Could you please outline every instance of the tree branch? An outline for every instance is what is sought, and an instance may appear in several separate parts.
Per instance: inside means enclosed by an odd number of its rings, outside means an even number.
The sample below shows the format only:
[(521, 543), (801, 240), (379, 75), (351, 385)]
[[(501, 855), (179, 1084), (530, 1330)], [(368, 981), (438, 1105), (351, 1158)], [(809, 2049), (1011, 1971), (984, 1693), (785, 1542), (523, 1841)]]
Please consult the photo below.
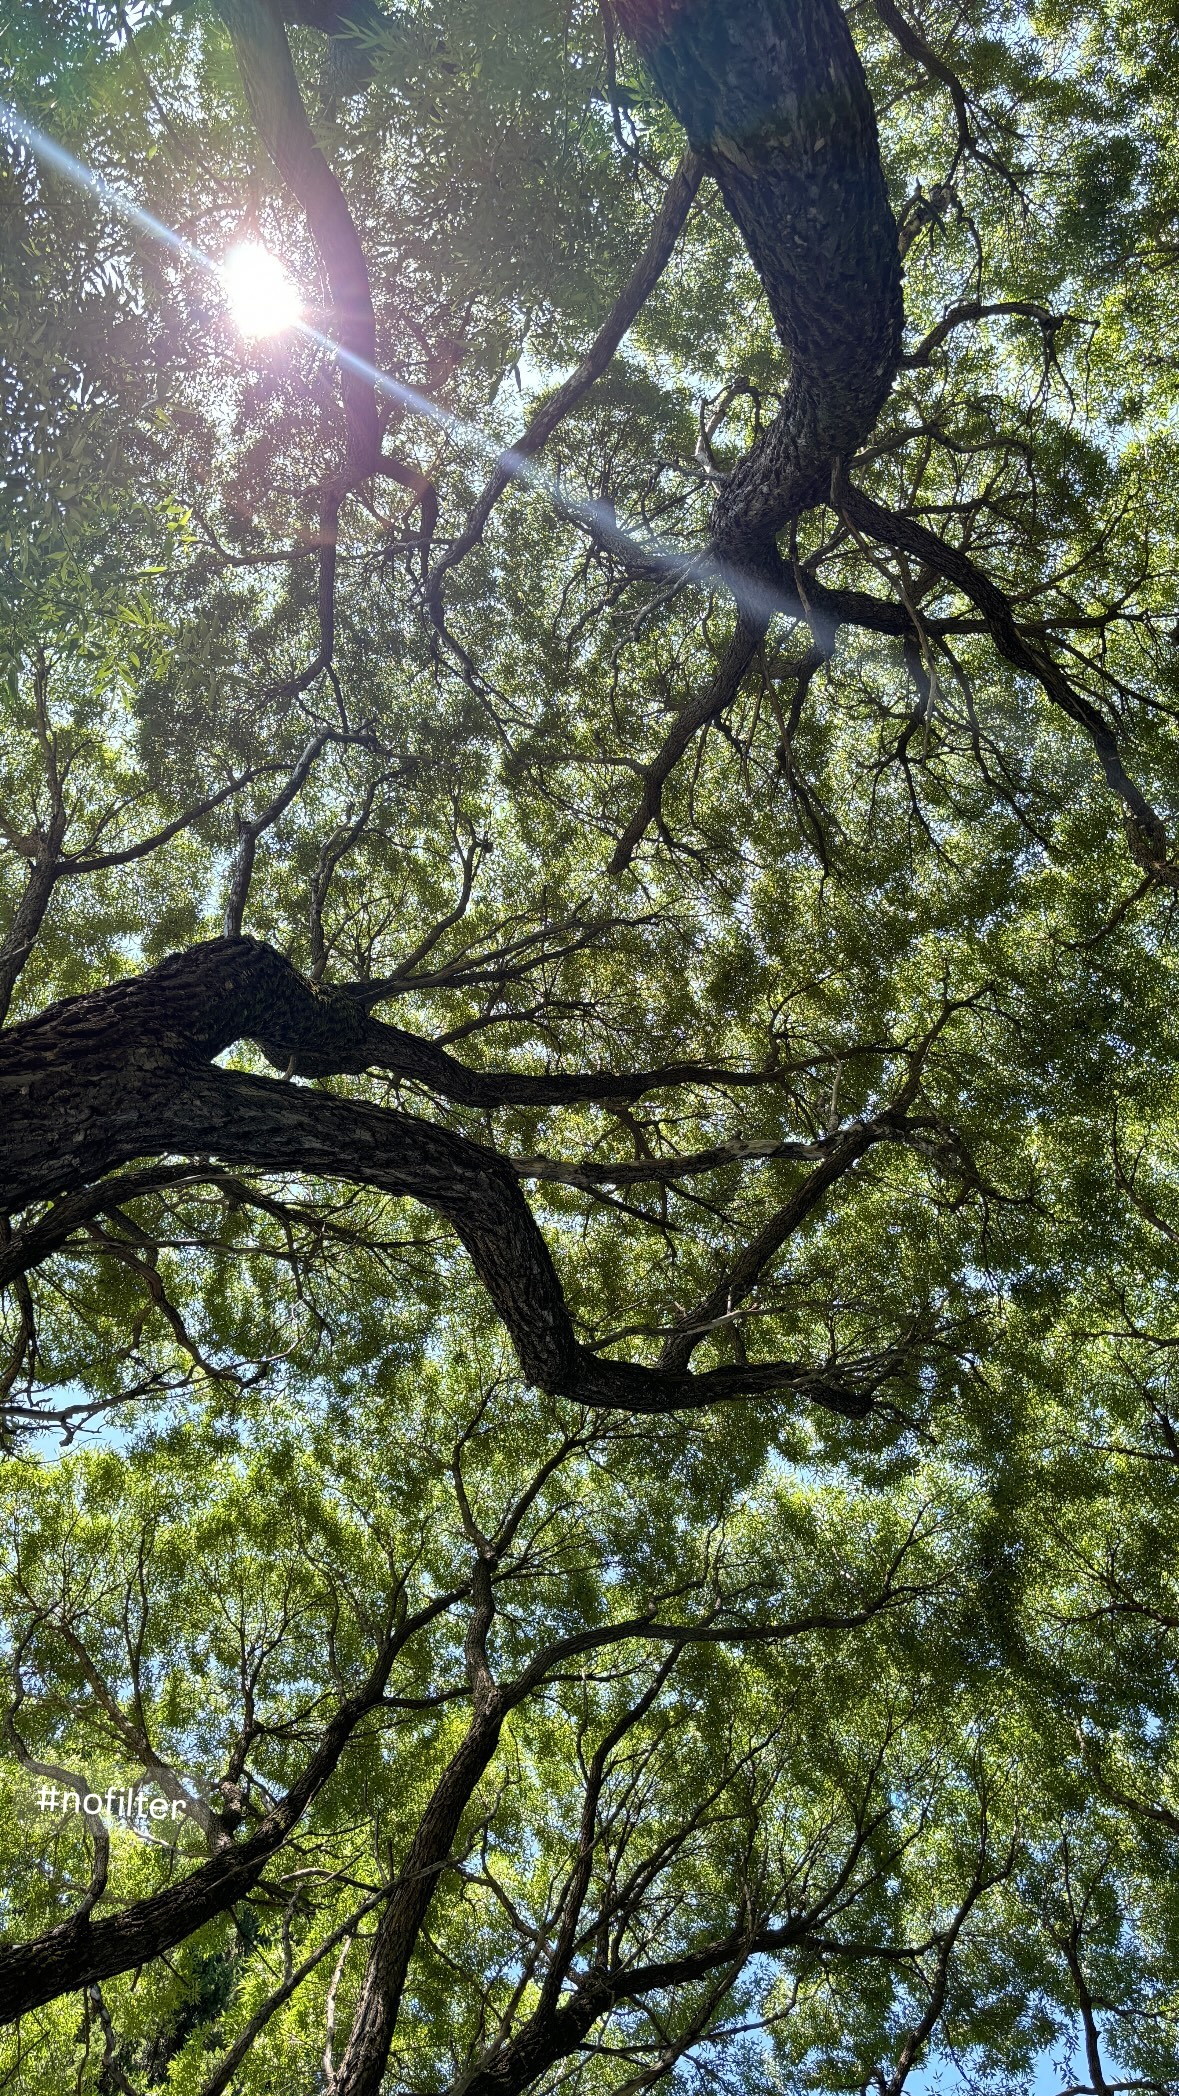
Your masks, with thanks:
[(1077, 690), (1048, 651), (1028, 640), (1019, 630), (1009, 599), (960, 549), (943, 540), (914, 518), (888, 511), (851, 483), (841, 464), (833, 475), (832, 500), (852, 525), (882, 543), (915, 555), (933, 572), (959, 589), (982, 613), (997, 650), (1012, 667), (1035, 680), (1053, 703), (1089, 737), (1109, 785), (1122, 803), (1127, 836), (1132, 855), (1143, 870), (1171, 888), (1179, 887), (1179, 867), (1173, 862), (1164, 823), (1125, 768), (1113, 730), (1097, 706)]
[(682, 156), (670, 181), (640, 257), (584, 358), (572, 373), (535, 411), (520, 439), (502, 455), (475, 504), (459, 538), (438, 560), (429, 579), (428, 605), (435, 624), (442, 626), (442, 586), (447, 574), (459, 565), (480, 541), (494, 507), (524, 461), (537, 455), (557, 428), (605, 372), (622, 341), (663, 274), (673, 254), (704, 173), (702, 160), (691, 150)]
[(0, 1950), (0, 2025), (60, 1996), (137, 1967), (177, 1944), (246, 1895), (257, 1882), (267, 1864), (327, 1782), (359, 1721), (380, 1701), (397, 1647), (396, 1637), (389, 1636), (361, 1690), (342, 1701), (302, 1774), (245, 1841), (226, 1847), (202, 1867), (160, 1893), (137, 1902), (117, 1914), (95, 1922), (86, 1909), (30, 1942)]
[[(413, 1038), (379, 1026), (346, 994), (316, 990), (270, 950), (243, 940), (211, 942), (131, 982), (64, 1004), (0, 1037), (0, 1095), (7, 1101), (9, 1145), (0, 1182), (0, 1199), (9, 1209), (79, 1191), (139, 1157), (196, 1153), (240, 1166), (341, 1177), (421, 1201), (452, 1224), (508, 1330), (526, 1378), (542, 1388), (586, 1404), (656, 1413), (786, 1388), (849, 1417), (863, 1417), (872, 1399), (812, 1365), (778, 1361), (693, 1375), (602, 1358), (577, 1341), (554, 1264), (508, 1159), (449, 1130), (395, 1111), (208, 1067), (208, 1059), (241, 1037), (263, 1038), (274, 1060), (311, 1062), (318, 1071), (360, 1070), (399, 1054)], [(619, 1084), (609, 1080), (534, 1081), (556, 1097), (612, 1096)]]

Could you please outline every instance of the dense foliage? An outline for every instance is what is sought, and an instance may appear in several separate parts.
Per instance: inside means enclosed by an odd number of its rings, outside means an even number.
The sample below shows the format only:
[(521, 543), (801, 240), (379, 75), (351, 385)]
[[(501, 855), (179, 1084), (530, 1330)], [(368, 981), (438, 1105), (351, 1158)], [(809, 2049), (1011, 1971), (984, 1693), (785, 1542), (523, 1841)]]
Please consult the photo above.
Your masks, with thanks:
[[(856, 0), (851, 65), (835, 0), (399, 0), (91, 0), (0, 6), (0, 947), (3, 1344), (0, 2088), (62, 2096), (647, 2090), (1170, 2089), (1179, 2084), (1179, 1326), (1179, 1129), (1174, 914), (1179, 875), (1178, 177), (1179, 29), (1167, 5)], [(785, 102), (735, 143), (680, 129), (695, 96), (722, 112), (741, 63), (774, 82), (801, 21), (843, 69), (803, 145), (818, 197), (829, 151), (865, 216), (831, 213), (830, 278), (774, 203)], [(248, 238), (285, 258), (311, 325), (247, 340), (211, 267)], [(856, 437), (798, 466), (863, 342)], [(776, 428), (791, 438), (795, 494), (753, 532)], [(844, 234), (880, 258), (879, 292), (832, 293)], [(166, 1822), (110, 1809), (127, 1786), (177, 1806)], [(86, 1089), (51, 1091), (94, 1029)], [(46, 149), (42, 133), (109, 187), (105, 200)], [(41, 1809), (48, 1793), (102, 1798), (103, 1813)], [(905, 336), (888, 349), (902, 260)]]

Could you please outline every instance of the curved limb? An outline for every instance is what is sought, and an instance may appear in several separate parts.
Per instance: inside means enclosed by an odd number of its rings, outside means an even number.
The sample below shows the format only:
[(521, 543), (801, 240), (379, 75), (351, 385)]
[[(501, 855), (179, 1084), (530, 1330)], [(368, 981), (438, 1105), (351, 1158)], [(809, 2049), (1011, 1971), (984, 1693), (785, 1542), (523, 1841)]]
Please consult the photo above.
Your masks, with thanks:
[[(509, 1159), (448, 1129), (404, 1113), (208, 1066), (211, 1058), (240, 1037), (261, 1039), (274, 1060), (310, 1062), (318, 1074), (387, 1066), (414, 1038), (373, 1022), (347, 993), (316, 990), (285, 961), (249, 940), (223, 940), (179, 957), (133, 982), (67, 1002), (0, 1038), (0, 1091), (7, 1105), (9, 1144), (0, 1198), (10, 1211), (34, 1201), (73, 1196), (135, 1159), (194, 1153), (240, 1167), (342, 1178), (420, 1201), (444, 1217), (456, 1232), (512, 1340), (523, 1373), (535, 1386), (591, 1406), (659, 1413), (785, 1389), (851, 1418), (872, 1409), (873, 1365), (850, 1384), (821, 1364), (777, 1360), (690, 1373), (678, 1357), (656, 1367), (601, 1357), (577, 1339), (554, 1262)], [(876, 1141), (889, 1138), (895, 1119), (883, 1114), (820, 1162), (814, 1183), (824, 1191)], [(572, 1078), (564, 1096), (617, 1097), (620, 1080)], [(787, 1234), (779, 1220), (778, 1239), (758, 1253), (758, 1271)], [(440, 1052), (418, 1042), (428, 1068)], [(8, 1247), (20, 1270), (20, 1243)], [(528, 1079), (505, 1084), (508, 1095)]]

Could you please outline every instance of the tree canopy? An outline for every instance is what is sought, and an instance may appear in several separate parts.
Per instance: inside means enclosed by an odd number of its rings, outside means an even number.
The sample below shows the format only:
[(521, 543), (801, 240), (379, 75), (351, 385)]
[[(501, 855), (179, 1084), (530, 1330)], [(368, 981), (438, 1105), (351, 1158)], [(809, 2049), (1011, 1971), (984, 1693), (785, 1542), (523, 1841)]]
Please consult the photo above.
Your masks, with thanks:
[[(0, 14), (0, 1496), (0, 2087), (49, 2095), (636, 2096), (647, 2090), (1167, 2092), (1179, 2085), (1179, 1114), (1174, 927), (1179, 878), (1178, 24), (1163, 0), (496, 0), (47, 0)], [(223, 265), (262, 302), (279, 257), (302, 320), (249, 334)]]

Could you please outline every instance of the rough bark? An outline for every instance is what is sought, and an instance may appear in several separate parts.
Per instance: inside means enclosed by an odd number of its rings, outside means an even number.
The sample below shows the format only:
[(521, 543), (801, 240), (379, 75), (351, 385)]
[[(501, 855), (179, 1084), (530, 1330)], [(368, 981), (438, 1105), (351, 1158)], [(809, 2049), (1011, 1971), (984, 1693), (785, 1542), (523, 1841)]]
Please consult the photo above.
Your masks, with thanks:
[(204, 1064), (239, 1040), (255, 1040), (276, 1067), (295, 1076), (315, 1078), (381, 1068), (419, 1083), (456, 1104), (480, 1108), (634, 1100), (663, 1085), (694, 1083), (741, 1087), (765, 1082), (762, 1074), (697, 1063), (673, 1063), (632, 1072), (485, 1073), (472, 1070), (446, 1051), (410, 1032), (370, 1017), (371, 986), (332, 987), (312, 985), (276, 951), (251, 938), (210, 940), (176, 955), (145, 974), (57, 1004), (0, 1036), (0, 1096), (5, 1108), (5, 1141), (0, 1167), (0, 1200), (11, 1210), (89, 1185), (126, 1151), (136, 1112), (118, 1093), (145, 1092), (176, 1070)]
[(780, 416), (731, 476), (717, 503), (711, 534), (716, 557), (736, 569), (775, 573), (775, 539), (792, 518), (826, 497), (834, 462), (853, 452), (875, 423), (898, 369), (903, 316), (898, 238), (880, 160), (875, 114), (866, 78), (837, 0), (744, 0), (722, 7), (713, 0), (618, 0), (619, 22), (633, 36), (661, 94), (716, 180), (753, 260), (790, 361), (790, 383)]
[[(412, 1061), (428, 1070), (440, 1051), (372, 1020), (353, 995), (314, 988), (278, 955), (250, 940), (226, 939), (196, 948), (129, 982), (63, 1003), (0, 1037), (0, 1096), (5, 1112), (5, 1152), (0, 1167), (0, 1208), (6, 1211), (76, 1193), (138, 1158), (196, 1154), (240, 1167), (344, 1178), (427, 1204), (453, 1226), (510, 1335), (524, 1375), (540, 1388), (592, 1405), (655, 1413), (787, 1388), (848, 1417), (864, 1416), (872, 1397), (804, 1363), (778, 1361), (693, 1373), (601, 1358), (577, 1341), (556, 1268), (508, 1159), (424, 1118), (208, 1066), (212, 1057), (242, 1037), (260, 1041), (275, 1062), (328, 1074)], [(565, 1097), (615, 1096), (619, 1080), (572, 1078)], [(32, 1226), (43, 1251), (51, 1235), (43, 1218)], [(885, 1138), (884, 1121), (870, 1139)]]
[(877, 420), (899, 368), (903, 322), (900, 245), (882, 170), (874, 107), (862, 66), (837, 0), (742, 0), (722, 8), (713, 0), (620, 0), (616, 12), (706, 168), (712, 173), (750, 254), (790, 361), (789, 385), (779, 415), (723, 484), (709, 526), (712, 556), (740, 611), (733, 641), (711, 687), (688, 703), (646, 775), (643, 796), (612, 857), (610, 872), (622, 873), (661, 805), (663, 785), (695, 734), (734, 702), (776, 609), (799, 614), (804, 608), (778, 549), (778, 538), (800, 515), (828, 497), (834, 467), (858, 448)]

